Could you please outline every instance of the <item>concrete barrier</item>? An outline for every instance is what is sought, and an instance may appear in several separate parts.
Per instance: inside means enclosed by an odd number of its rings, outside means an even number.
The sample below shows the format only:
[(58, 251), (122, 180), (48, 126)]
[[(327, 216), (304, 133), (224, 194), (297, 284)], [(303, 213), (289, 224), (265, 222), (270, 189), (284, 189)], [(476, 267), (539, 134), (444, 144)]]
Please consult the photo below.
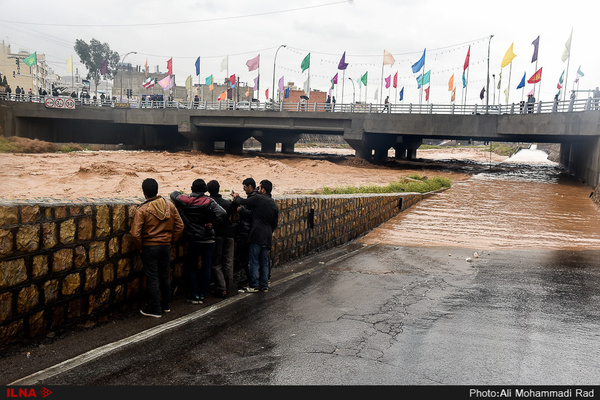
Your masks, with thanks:
[[(128, 233), (135, 210), (142, 199), (127, 198), (123, 199), (81, 199), (70, 201), (61, 201), (53, 199), (35, 199), (19, 201), (0, 200), (0, 347), (27, 338), (31, 338), (98, 318), (110, 318), (111, 311), (124, 311), (139, 307), (145, 285), (139, 253), (135, 251)], [(399, 193), (400, 194), (317, 195), (274, 197), (280, 209), (279, 227), (274, 234), (274, 243), (271, 254), (273, 268), (315, 252), (341, 245), (361, 236), (431, 194)], [(185, 243), (181, 240), (176, 246), (171, 271), (174, 291), (179, 294), (184, 293), (186, 284), (183, 269)]]

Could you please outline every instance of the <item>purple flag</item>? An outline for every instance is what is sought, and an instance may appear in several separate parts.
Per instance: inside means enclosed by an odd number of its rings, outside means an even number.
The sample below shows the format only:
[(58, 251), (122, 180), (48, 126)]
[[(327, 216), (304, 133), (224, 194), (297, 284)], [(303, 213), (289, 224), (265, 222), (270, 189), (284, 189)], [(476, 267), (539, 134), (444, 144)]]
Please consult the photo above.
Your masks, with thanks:
[(100, 71), (101, 73), (101, 75), (106, 75), (108, 71), (108, 60), (104, 60), (101, 65)]
[(258, 89), (258, 81), (259, 77), (257, 76), (258, 77), (254, 78), (254, 90), (257, 91)]
[(338, 69), (341, 70), (345, 70), (347, 68), (348, 64), (348, 63), (345, 62), (345, 52), (344, 52), (340, 61), (338, 65)]
[(333, 84), (337, 84), (338, 82), (338, 73), (335, 73), (337, 74), (333, 77), (332, 82)]
[(538, 57), (538, 52), (540, 36), (538, 36), (532, 43), (534, 46), (534, 50), (531, 62), (533, 62), (537, 61)]
[(385, 77), (386, 88), (389, 88), (391, 84), (391, 75), (389, 76), (386, 78)]
[(279, 92), (283, 92), (284, 90), (284, 77), (282, 76), (279, 80), (279, 86), (278, 84)]

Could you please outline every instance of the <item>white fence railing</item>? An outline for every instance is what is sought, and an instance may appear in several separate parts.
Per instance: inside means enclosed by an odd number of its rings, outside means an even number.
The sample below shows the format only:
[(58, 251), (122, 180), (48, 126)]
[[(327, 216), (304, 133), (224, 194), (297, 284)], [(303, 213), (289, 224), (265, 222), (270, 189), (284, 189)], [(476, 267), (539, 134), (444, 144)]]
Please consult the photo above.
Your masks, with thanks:
[[(435, 104), (431, 103), (421, 104), (404, 103), (400, 104), (357, 103), (345, 104), (317, 103), (265, 102), (246, 101), (238, 102), (229, 100), (225, 101), (153, 101), (131, 100), (127, 102), (121, 102), (113, 100), (79, 99), (75, 99), (76, 106), (97, 107), (156, 109), (172, 108), (181, 109), (216, 110), (220, 111), (235, 110), (260, 111), (315, 112), (373, 113), (408, 114), (458, 114), (462, 115), (477, 114), (514, 114), (566, 112), (572, 112), (594, 110), (600, 110), (599, 99), (586, 99), (548, 102), (499, 104), (491, 105), (477, 104), (471, 105), (449, 104)], [(46, 97), (42, 96), (23, 94), (19, 96), (12, 94), (0, 93), (0, 100), (43, 103)]]

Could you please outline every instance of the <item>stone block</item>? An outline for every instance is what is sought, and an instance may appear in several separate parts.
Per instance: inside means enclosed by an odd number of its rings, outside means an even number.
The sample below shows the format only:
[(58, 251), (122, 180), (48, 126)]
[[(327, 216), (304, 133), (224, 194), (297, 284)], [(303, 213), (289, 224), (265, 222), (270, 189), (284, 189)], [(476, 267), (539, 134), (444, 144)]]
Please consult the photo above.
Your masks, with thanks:
[(108, 243), (108, 257), (112, 257), (115, 255), (119, 253), (119, 241), (120, 243), (119, 237), (111, 237)]
[(0, 323), (2, 323), (11, 317), (12, 317), (13, 298), (13, 294), (11, 292), (7, 292), (0, 295)]
[(55, 279), (49, 281), (46, 281), (44, 284), (42, 288), (44, 297), (44, 302), (45, 300), (46, 305), (58, 299), (59, 291), (59, 281)]
[(111, 234), (110, 215), (110, 210), (108, 205), (101, 205), (96, 208), (96, 237), (103, 237), (107, 236)]
[(18, 207), (8, 206), (0, 206), (0, 226), (8, 226), (20, 223), (19, 222), (19, 216)]
[(75, 239), (76, 229), (75, 220), (70, 219), (64, 221), (60, 223), (60, 242), (63, 244), (69, 244), (74, 243)]
[(73, 249), (65, 248), (66, 249), (61, 249), (53, 253), (52, 270), (54, 272), (59, 272), (71, 269), (73, 266)]
[(113, 221), (113, 232), (119, 232), (123, 231), (128, 230), (128, 213), (127, 209), (125, 205), (115, 205), (113, 208), (113, 213), (112, 217)]
[(17, 303), (17, 309), (18, 313), (25, 313), (35, 308), (39, 303), (39, 291), (36, 285), (30, 285), (20, 290), (18, 294)]
[(72, 273), (74, 274), (67, 275), (64, 279), (62, 283), (62, 295), (68, 296), (79, 292), (81, 285), (81, 278), (79, 273)]
[(67, 208), (63, 206), (56, 206), (58, 207), (54, 207), (54, 218), (57, 219), (61, 219), (66, 218), (68, 214), (67, 212)]
[(66, 308), (64, 304), (60, 304), (52, 308), (51, 315), (51, 326), (50, 324), (51, 329), (54, 329), (64, 325), (65, 321), (65, 312)]
[(0, 255), (8, 255), (13, 249), (13, 235), (11, 231), (9, 230), (4, 229), (0, 229)]
[(87, 217), (79, 219), (78, 224), (78, 239), (81, 241), (89, 240), (93, 238), (93, 222), (91, 217)]
[(37, 205), (26, 205), (21, 208), (21, 223), (23, 224), (37, 221), (40, 217), (41, 216), (40, 207)]
[(40, 225), (23, 225), (19, 227), (16, 236), (17, 251), (29, 252), (34, 251), (38, 249), (40, 244)]
[(4, 345), (9, 344), (15, 342), (24, 335), (24, 324), (23, 320), (18, 320), (4, 326), (0, 326), (0, 345)]
[(89, 260), (91, 264), (95, 264), (103, 262), (106, 260), (106, 243), (101, 241), (97, 241), (90, 244), (89, 251)]
[(42, 224), (42, 238), (43, 248), (48, 249), (52, 248), (58, 244), (57, 230), (57, 225), (53, 222), (52, 222)]
[(122, 240), (121, 247), (122, 254), (126, 254), (134, 250), (132, 239), (130, 234), (127, 233), (122, 236)]
[(85, 284), (84, 289), (85, 291), (89, 291), (94, 289), (97, 287), (99, 279), (98, 270), (98, 268), (87, 268), (85, 272)]
[(125, 278), (129, 276), (131, 269), (131, 260), (128, 258), (123, 258), (118, 261), (117, 274), (117, 278)]
[(85, 264), (87, 260), (87, 255), (85, 247), (81, 246), (77, 246), (75, 249), (74, 264), (75, 268), (80, 268), (85, 265)]
[(28, 279), (26, 267), (25, 262), (23, 258), (13, 260), (5, 261), (0, 261), (0, 288), (11, 287), (20, 284)]
[(48, 274), (49, 269), (48, 260), (48, 256), (44, 255), (37, 255), (33, 257), (32, 266), (32, 278), (36, 279), (40, 278)]
[(95, 311), (105, 308), (109, 305), (110, 297), (110, 289), (106, 288), (101, 294), (97, 296), (93, 294), (89, 296), (88, 305), (88, 314), (92, 314)]
[(44, 311), (39, 311), (29, 317), (28, 326), (28, 337), (35, 337), (44, 334), (46, 331), (46, 324), (45, 315)]
[(113, 282), (115, 277), (114, 266), (112, 263), (107, 263), (102, 269), (103, 284), (104, 283), (109, 283)]
[(77, 319), (84, 315), (85, 310), (84, 299), (80, 298), (72, 299), (74, 300), (70, 301), (68, 306), (67, 313), (68, 319), (71, 320)]

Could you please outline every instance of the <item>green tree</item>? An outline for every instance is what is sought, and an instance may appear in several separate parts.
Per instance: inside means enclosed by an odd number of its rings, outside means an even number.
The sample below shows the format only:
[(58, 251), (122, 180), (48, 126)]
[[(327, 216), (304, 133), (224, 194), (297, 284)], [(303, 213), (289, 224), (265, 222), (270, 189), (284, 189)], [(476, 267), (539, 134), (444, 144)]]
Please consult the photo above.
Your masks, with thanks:
[(82, 63), (84, 64), (88, 71), (86, 79), (93, 80), (96, 88), (96, 98), (97, 96), (98, 85), (102, 76), (101, 71), (102, 63), (107, 59), (107, 73), (104, 75), (105, 79), (112, 79), (117, 70), (120, 57), (118, 53), (114, 51), (112, 51), (107, 43), (102, 43), (96, 39), (91, 39), (89, 44), (82, 40), (77, 38), (74, 48)]

